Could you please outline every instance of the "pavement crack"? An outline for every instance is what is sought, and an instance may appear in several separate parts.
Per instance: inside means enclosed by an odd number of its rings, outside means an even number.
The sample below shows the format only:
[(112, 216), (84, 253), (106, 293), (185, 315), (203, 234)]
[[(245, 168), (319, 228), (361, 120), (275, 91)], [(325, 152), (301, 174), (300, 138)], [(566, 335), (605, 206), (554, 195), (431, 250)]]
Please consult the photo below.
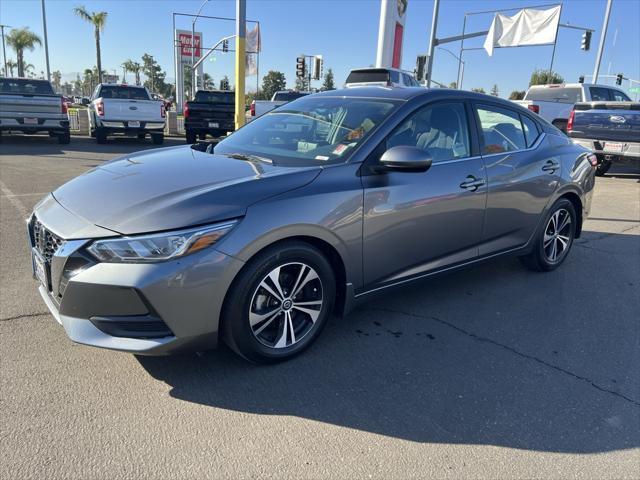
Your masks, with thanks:
[(15, 320), (17, 320), (25, 318), (30, 318), (48, 315), (50, 313), (48, 312), (37, 312), (39, 313), (25, 314), (4, 318), (0, 318), (0, 322), (10, 321)]
[(640, 402), (623, 394), (599, 385), (589, 378), (576, 374), (570, 371), (546, 361), (536, 356), (527, 354), (507, 345), (487, 337), (484, 337), (464, 329), (452, 323), (434, 316), (426, 316), (392, 309), (377, 307), (366, 307), (365, 310), (400, 314), (411, 317), (435, 321), (454, 330), (478, 341), (488, 343), (508, 351), (521, 357), (535, 362), (581, 381), (588, 383), (597, 390), (616, 396), (636, 406), (640, 406)]

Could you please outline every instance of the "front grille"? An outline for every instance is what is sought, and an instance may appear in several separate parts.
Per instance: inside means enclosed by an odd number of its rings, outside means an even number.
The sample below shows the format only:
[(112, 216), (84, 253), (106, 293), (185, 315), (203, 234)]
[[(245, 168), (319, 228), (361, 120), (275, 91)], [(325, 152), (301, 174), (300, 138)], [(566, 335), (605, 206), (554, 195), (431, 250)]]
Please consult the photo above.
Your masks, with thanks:
[(64, 240), (49, 230), (34, 216), (32, 220), (31, 228), (32, 240), (33, 244), (38, 252), (40, 253), (47, 263), (50, 263), (54, 254), (65, 242)]

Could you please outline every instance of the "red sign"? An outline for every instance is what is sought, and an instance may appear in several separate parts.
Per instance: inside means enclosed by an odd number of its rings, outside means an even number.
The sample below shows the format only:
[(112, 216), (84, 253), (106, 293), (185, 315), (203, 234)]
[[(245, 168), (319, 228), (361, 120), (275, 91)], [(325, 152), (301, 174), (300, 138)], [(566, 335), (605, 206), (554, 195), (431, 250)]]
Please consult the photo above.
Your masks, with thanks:
[[(181, 56), (191, 57), (192, 54), (191, 49), (192, 41), (192, 37), (190, 33), (178, 33), (178, 39), (180, 46), (180, 52)], [(195, 48), (194, 57), (198, 59), (201, 55), (201, 36), (197, 34), (195, 36)]]
[(393, 48), (392, 65), (393, 68), (400, 68), (401, 58), (402, 53), (403, 33), (403, 27), (400, 23), (396, 23), (395, 27)]

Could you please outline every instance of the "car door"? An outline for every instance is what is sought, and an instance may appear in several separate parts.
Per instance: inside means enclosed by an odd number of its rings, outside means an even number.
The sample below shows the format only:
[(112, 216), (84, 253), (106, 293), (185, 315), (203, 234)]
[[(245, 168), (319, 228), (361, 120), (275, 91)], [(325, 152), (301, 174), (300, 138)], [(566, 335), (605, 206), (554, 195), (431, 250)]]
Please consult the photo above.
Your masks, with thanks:
[[(364, 204), (363, 247), (364, 279), (369, 288), (376, 288), (386, 284), (392, 284), (414, 276), (420, 276), (431, 270), (475, 259), (478, 254), (478, 246), (481, 236), (486, 199), (486, 177), (474, 130), (469, 122), (473, 122), (470, 106), (461, 101), (446, 101), (427, 104), (414, 111), (379, 145), (363, 167)], [(432, 166), (426, 172), (370, 171), (387, 149), (396, 146), (414, 146), (426, 151), (432, 158)]]
[(486, 169), (488, 184), (488, 191), (485, 224), (480, 247), (480, 255), (485, 255), (518, 247), (526, 244), (536, 228), (541, 214), (558, 185), (561, 166), (553, 142), (545, 141), (545, 135), (537, 122), (531, 117), (511, 108), (487, 103), (476, 103), (474, 107), (479, 133), (482, 155)]

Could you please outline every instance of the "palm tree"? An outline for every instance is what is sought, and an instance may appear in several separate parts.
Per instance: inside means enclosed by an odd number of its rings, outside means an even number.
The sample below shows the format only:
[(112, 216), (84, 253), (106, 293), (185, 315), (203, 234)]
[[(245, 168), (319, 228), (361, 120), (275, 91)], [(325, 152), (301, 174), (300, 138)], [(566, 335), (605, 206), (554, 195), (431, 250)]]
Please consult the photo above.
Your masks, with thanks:
[(6, 37), (6, 43), (16, 51), (17, 60), (18, 77), (23, 77), (25, 73), (24, 62), (24, 50), (33, 51), (36, 45), (41, 45), (42, 41), (38, 35), (30, 31), (28, 27), (17, 29), (12, 29)]
[(88, 12), (84, 6), (74, 8), (74, 13), (84, 20), (90, 23), (94, 26), (96, 46), (96, 53), (98, 77), (98, 82), (102, 84), (102, 70), (101, 59), (100, 36), (100, 32), (103, 30), (106, 23), (107, 16), (107, 12)]
[(140, 85), (140, 78), (141, 64), (130, 59), (127, 59), (123, 64), (124, 69), (125, 67), (125, 71), (127, 71), (131, 72), (135, 74), (135, 79), (136, 85)]
[(35, 67), (33, 64), (29, 63), (26, 64), (25, 63), (23, 67), (25, 76), (28, 76), (32, 78), (35, 76), (34, 71)]
[(14, 60), (10, 59), (6, 62), (7, 69), (9, 70), (11, 78), (12, 77), (14, 76), (14, 69), (17, 69), (18, 64)]
[(203, 86), (205, 90), (211, 90), (215, 89), (215, 84), (214, 80), (209, 73), (204, 73), (203, 78)]

